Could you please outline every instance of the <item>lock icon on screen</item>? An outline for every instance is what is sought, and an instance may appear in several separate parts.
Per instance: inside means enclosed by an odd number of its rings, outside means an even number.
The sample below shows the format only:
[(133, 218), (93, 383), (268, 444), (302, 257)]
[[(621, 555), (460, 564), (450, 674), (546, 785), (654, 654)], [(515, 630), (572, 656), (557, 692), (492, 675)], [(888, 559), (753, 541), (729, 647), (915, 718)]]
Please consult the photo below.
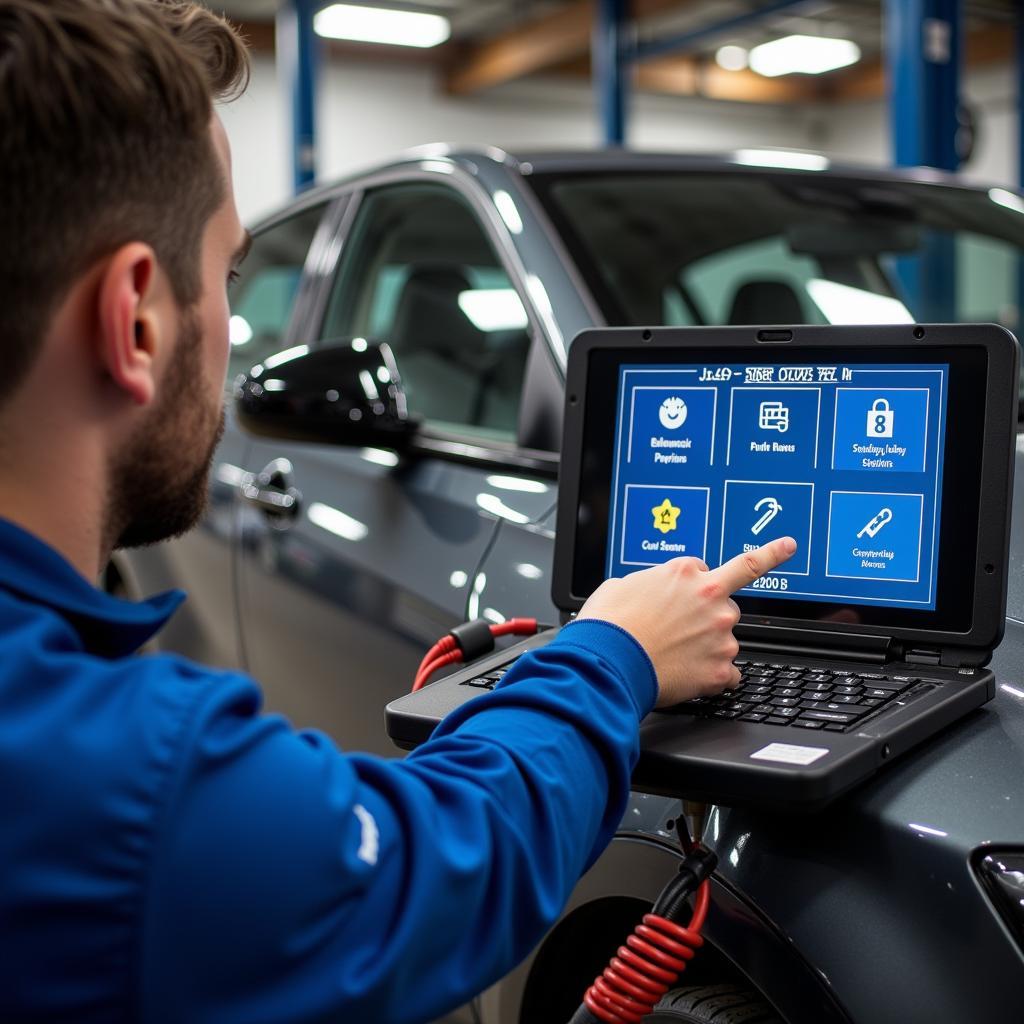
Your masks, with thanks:
[(867, 420), (866, 433), (868, 437), (891, 438), (893, 434), (894, 418), (894, 413), (886, 399), (880, 398), (874, 400), (867, 414)]

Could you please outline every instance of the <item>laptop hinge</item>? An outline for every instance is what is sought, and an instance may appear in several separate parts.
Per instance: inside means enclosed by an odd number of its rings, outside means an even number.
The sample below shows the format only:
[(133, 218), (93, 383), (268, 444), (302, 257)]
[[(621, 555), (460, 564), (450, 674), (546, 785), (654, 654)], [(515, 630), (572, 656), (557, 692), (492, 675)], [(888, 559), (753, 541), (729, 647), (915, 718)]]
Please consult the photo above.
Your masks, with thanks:
[(941, 661), (940, 651), (926, 648), (907, 648), (904, 653), (903, 661), (913, 664), (939, 665)]
[(755, 651), (840, 660), (864, 661), (881, 664), (891, 659), (893, 652), (893, 641), (891, 637), (876, 635), (834, 633), (826, 630), (798, 629), (741, 622), (734, 630), (743, 651)]

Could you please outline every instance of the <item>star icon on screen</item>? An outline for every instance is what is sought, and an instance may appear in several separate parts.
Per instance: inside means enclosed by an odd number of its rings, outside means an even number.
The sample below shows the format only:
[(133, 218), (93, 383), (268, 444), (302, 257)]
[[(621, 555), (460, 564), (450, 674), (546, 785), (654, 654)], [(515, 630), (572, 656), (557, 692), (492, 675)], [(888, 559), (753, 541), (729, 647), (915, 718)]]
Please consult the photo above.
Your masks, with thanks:
[(654, 519), (654, 528), (665, 534), (677, 529), (677, 521), (681, 511), (679, 507), (673, 506), (667, 497), (661, 504), (651, 509)]

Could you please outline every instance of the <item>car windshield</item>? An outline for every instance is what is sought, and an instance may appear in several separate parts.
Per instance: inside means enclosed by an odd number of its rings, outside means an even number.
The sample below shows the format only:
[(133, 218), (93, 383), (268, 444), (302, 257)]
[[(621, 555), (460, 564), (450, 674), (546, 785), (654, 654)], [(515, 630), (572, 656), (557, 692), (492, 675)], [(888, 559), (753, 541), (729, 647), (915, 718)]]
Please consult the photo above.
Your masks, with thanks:
[(841, 177), (725, 171), (712, 174), (701, 172), (535, 174), (534, 185), (611, 325), (654, 324), (676, 325), (805, 323), (996, 322), (1014, 330), (1018, 327), (1024, 247), (1024, 201), (1011, 192)]

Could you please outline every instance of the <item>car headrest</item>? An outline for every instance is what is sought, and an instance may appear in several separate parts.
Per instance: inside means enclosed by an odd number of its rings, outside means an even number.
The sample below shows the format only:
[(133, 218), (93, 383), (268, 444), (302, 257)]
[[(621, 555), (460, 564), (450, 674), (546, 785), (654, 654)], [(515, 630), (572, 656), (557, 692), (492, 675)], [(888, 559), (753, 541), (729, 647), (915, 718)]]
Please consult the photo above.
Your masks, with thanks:
[(733, 298), (728, 323), (732, 325), (752, 325), (801, 324), (806, 321), (798, 296), (790, 284), (781, 280), (748, 280), (738, 287)]
[(459, 295), (472, 289), (472, 285), (461, 268), (450, 265), (418, 265), (410, 273), (405, 282), (396, 309), (390, 340), (399, 359), (404, 349), (430, 350), (453, 357), (461, 352), (472, 352), (479, 348), (480, 333), (459, 307)]

